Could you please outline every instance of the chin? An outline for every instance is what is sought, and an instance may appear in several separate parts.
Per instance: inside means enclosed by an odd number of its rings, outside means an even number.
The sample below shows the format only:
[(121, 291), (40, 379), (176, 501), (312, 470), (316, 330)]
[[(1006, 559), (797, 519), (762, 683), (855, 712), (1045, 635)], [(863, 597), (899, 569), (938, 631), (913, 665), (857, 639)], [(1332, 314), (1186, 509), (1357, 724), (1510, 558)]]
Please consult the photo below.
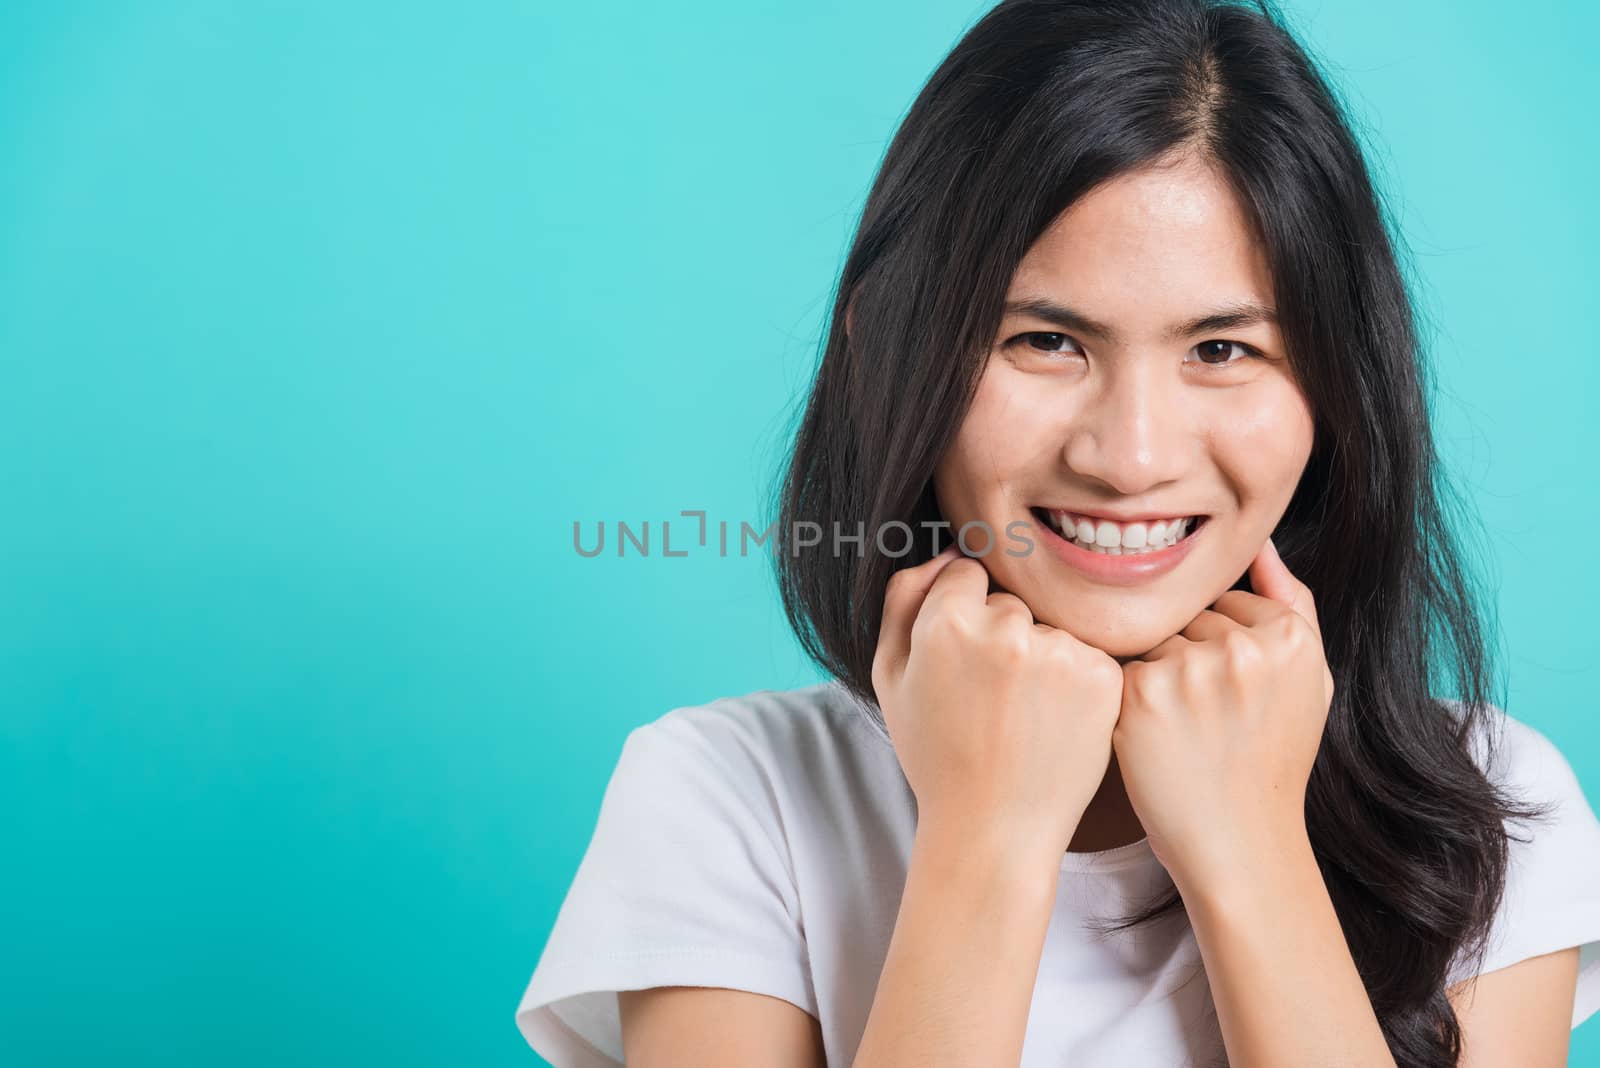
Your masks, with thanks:
[(1177, 631), (1155, 631), (1143, 633), (1130, 633), (1125, 631), (1117, 634), (1098, 635), (1094, 634), (1085, 635), (1074, 633), (1075, 637), (1086, 644), (1099, 649), (1119, 661), (1135, 659), (1144, 655), (1173, 635)]
[(1049, 618), (1043, 614), (1035, 616), (1038, 620), (1068, 633), (1086, 645), (1099, 649), (1115, 659), (1124, 660), (1140, 657), (1183, 629), (1192, 615), (1179, 622), (1152, 625), (1148, 620), (1131, 623), (1126, 621)]

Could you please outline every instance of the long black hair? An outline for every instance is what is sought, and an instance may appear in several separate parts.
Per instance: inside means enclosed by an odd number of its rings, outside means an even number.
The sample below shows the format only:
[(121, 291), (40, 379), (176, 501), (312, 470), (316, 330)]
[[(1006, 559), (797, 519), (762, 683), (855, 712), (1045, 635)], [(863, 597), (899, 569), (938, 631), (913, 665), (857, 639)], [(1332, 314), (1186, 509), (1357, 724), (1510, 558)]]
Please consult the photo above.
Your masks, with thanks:
[[(1316, 422), (1307, 468), (1273, 537), (1287, 566), (1314, 591), (1336, 693), (1306, 795), (1307, 830), (1351, 951), (1393, 1055), (1406, 1068), (1456, 1066), (1461, 1034), (1444, 987), (1458, 953), (1481, 965), (1489, 922), (1501, 899), (1508, 857), (1506, 819), (1541, 815), (1489, 781), (1469, 748), (1498, 701), (1492, 617), (1480, 602), (1451, 522), (1459, 511), (1435, 453), (1427, 405), (1431, 388), (1410, 293), (1395, 252), (1399, 241), (1338, 98), (1269, 0), (1004, 0), (966, 33), (919, 93), (884, 155), (839, 278), (821, 361), (777, 493), (778, 531), (866, 527), (859, 553), (780, 551), (775, 555), (785, 611), (805, 650), (880, 718), (870, 679), (885, 586), (894, 569), (925, 561), (940, 545), (921, 536), (907, 556), (871, 536), (896, 521), (917, 532), (940, 520), (930, 477), (961, 423), (984, 369), (1014, 269), (1045, 228), (1080, 196), (1116, 175), (1187, 152), (1217, 164), (1241, 198), (1268, 259), (1283, 338)], [(1176, 890), (1115, 926), (1141, 924), (1184, 907)]]

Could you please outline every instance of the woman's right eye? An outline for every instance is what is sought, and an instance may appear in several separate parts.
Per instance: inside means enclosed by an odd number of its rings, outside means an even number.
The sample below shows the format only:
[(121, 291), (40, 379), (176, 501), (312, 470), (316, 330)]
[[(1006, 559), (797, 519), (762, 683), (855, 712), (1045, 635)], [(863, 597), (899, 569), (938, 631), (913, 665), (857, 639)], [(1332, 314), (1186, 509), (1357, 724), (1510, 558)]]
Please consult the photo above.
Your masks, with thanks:
[(1008, 345), (1025, 344), (1034, 351), (1068, 354), (1077, 354), (1079, 350), (1072, 348), (1064, 349), (1057, 346), (1064, 344), (1075, 345), (1070, 336), (1062, 333), (1050, 332), (1027, 332), (1016, 336)]

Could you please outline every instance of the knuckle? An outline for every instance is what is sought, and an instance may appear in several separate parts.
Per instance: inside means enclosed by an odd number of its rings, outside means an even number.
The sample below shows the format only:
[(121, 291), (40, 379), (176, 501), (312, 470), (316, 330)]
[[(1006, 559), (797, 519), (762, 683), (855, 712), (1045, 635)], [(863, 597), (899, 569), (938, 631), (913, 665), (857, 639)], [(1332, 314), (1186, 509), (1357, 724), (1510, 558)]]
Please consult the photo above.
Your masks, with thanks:
[(973, 630), (971, 622), (961, 612), (947, 609), (936, 610), (923, 617), (919, 617), (919, 622), (924, 622), (930, 637), (940, 640), (965, 640), (970, 638)]
[(1006, 620), (989, 631), (987, 645), (991, 653), (1004, 663), (1013, 665), (1022, 663), (1030, 657), (1032, 650), (1032, 635), (1030, 629)]
[(1087, 669), (1089, 681), (1100, 688), (1108, 690), (1120, 690), (1123, 684), (1124, 669), (1109, 657), (1101, 656), (1093, 659)]
[(947, 574), (961, 575), (974, 571), (985, 571), (984, 565), (977, 560), (966, 556), (961, 556), (947, 565), (942, 575)]
[(906, 591), (913, 581), (908, 575), (908, 570), (900, 570), (891, 574), (885, 586), (885, 603), (892, 603), (900, 598)]
[(1037, 636), (1040, 655), (1054, 665), (1069, 669), (1076, 667), (1078, 660), (1077, 652), (1070, 641), (1058, 632), (1041, 632)]
[(1001, 591), (987, 595), (986, 603), (988, 607), (1006, 615), (1027, 614), (1031, 622), (1031, 613), (1020, 597), (1008, 592)]
[(1226, 661), (1230, 667), (1237, 669), (1257, 666), (1263, 658), (1262, 650), (1254, 639), (1248, 632), (1241, 630), (1230, 630), (1222, 636), (1221, 645)]
[(1309, 631), (1309, 625), (1298, 613), (1291, 611), (1286, 611), (1273, 620), (1271, 626), (1276, 637), (1281, 641), (1293, 645), (1301, 641)]

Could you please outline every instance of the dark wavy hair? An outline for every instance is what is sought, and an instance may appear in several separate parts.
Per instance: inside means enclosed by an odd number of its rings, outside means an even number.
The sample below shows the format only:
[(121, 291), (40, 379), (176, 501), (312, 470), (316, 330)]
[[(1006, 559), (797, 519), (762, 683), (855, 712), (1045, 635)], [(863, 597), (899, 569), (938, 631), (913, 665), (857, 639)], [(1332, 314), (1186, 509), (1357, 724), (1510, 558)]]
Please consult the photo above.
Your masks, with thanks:
[[(1304, 474), (1273, 537), (1288, 567), (1314, 591), (1336, 692), (1306, 795), (1306, 823), (1356, 965), (1395, 1059), (1408, 1068), (1456, 1066), (1461, 1030), (1443, 989), (1458, 953), (1479, 965), (1506, 875), (1508, 819), (1542, 816), (1486, 778), (1470, 748), (1498, 700), (1492, 627), (1446, 519), (1459, 511), (1435, 453), (1426, 400), (1431, 386), (1391, 223), (1341, 105), (1312, 59), (1269, 0), (1005, 0), (976, 23), (938, 67), (911, 106), (883, 158), (839, 278), (822, 356), (776, 495), (778, 531), (864, 520), (866, 531), (940, 521), (930, 477), (965, 415), (1002, 317), (1002, 303), (1017, 264), (1046, 227), (1080, 196), (1118, 174), (1188, 152), (1218, 165), (1242, 200), (1268, 257), (1284, 340), (1315, 417), (1314, 443)], [(786, 613), (808, 655), (842, 682), (882, 727), (870, 679), (885, 586), (893, 570), (928, 559), (935, 543), (892, 558), (868, 536), (859, 555), (778, 551), (777, 578)], [(1176, 889), (1113, 928), (1135, 926), (1183, 908)]]

